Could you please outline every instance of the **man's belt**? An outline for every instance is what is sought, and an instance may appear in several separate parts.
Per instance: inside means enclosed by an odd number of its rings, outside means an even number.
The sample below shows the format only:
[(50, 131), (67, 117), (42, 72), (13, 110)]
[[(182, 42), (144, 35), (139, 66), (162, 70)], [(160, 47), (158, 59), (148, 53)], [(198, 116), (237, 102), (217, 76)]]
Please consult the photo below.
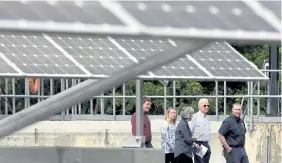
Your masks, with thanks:
[(243, 145), (230, 145), (231, 148), (236, 148), (245, 147)]
[(207, 144), (208, 144), (208, 141), (196, 141), (196, 143)]

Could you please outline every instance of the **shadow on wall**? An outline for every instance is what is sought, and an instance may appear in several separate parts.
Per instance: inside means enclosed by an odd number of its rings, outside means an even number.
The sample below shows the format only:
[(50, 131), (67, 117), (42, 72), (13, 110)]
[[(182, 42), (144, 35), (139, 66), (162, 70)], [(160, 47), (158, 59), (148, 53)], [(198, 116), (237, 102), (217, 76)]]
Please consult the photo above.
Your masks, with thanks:
[[(253, 147), (257, 149), (256, 156), (256, 161), (259, 163), (266, 163), (269, 157), (270, 163), (281, 163), (281, 156), (282, 158), (281, 151), (281, 134), (279, 125), (262, 123), (263, 124), (257, 125), (257, 130), (256, 135), (253, 135), (253, 132), (249, 132), (249, 138)], [(252, 137), (256, 136), (256, 139)]]

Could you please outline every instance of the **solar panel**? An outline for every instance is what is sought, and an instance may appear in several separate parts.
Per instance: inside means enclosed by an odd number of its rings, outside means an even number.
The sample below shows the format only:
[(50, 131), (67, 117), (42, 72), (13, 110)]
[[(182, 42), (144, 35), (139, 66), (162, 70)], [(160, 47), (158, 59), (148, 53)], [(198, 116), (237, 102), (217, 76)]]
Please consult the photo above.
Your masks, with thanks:
[(260, 3), (269, 10), (274, 13), (276, 17), (280, 19), (281, 22), (281, 16), (282, 12), (281, 14), (282, 10), (281, 5), (281, 1), (277, 0), (278, 1), (259, 1), (259, 3)]
[[(170, 48), (175, 48), (180, 42), (175, 41), (170, 39), (164, 39), (160, 40), (156, 39), (129, 39), (131, 38), (124, 39), (115, 37), (116, 42), (121, 46), (134, 57), (138, 60), (144, 60), (151, 56), (155, 55), (157, 53), (165, 51), (169, 49)], [(165, 77), (163, 76), (170, 77), (176, 76), (179, 77), (183, 77), (187, 76), (194, 77), (205, 77), (208, 75), (203, 71), (191, 61), (188, 59), (182, 58), (175, 62), (161, 67), (161, 68), (154, 70), (149, 73), (150, 74), (154, 76)]]
[[(76, 0), (72, 1), (30, 1), (24, 0), (22, 1), (0, 1), (0, 29), (49, 32), (85, 33), (111, 35), (111, 34), (128, 35), (145, 35), (180, 38), (178, 37), (193, 38), (238, 41), (280, 42), (281, 24), (277, 17), (281, 18), (280, 14), (281, 8), (281, 4), (275, 5), (279, 2), (272, 2), (264, 1), (261, 8), (257, 8), (257, 2), (245, 1), (117, 1), (101, 1), (97, 2), (93, 1)], [(271, 12), (274, 12), (276, 16), (272, 16)]]
[(18, 74), (18, 72), (11, 66), (2, 58), (4, 56), (1, 56), (2, 55), (4, 54), (1, 54), (1, 51), (0, 53), (0, 70), (0, 74)]
[[(141, 38), (134, 37), (110, 36), (106, 37), (102, 36), (90, 37), (83, 35), (65, 35), (20, 33), (14, 34), (4, 33), (0, 33), (0, 52), (2, 59), (7, 58), (4, 63), (11, 62), (15, 67), (26, 75), (49, 76), (53, 76), (66, 77), (72, 75), (71, 77), (87, 77), (98, 78), (110, 76), (118, 70), (125, 69), (131, 65), (136, 64), (147, 59), (151, 56), (176, 48), (181, 44), (185, 44), (184, 40)], [(185, 56), (159, 68), (140, 75), (139, 78), (150, 79), (223, 79), (223, 78), (230, 79), (246, 80), (255, 79), (269, 79), (264, 75), (258, 69), (228, 44), (223, 42), (211, 44), (199, 51)], [(8, 64), (4, 64), (6, 72), (13, 72)]]
[(30, 74), (54, 74), (52, 75), (60, 74), (64, 74), (69, 75), (67, 74), (80, 75), (87, 75), (79, 67), (79, 66), (75, 64), (68, 58), (63, 54), (53, 45), (49, 42), (42, 35), (38, 34), (14, 34), (0, 33), (0, 52), (8, 59), (17, 67), (25, 73)]
[(143, 24), (149, 27), (189, 28), (204, 29), (238, 30), (249, 31), (265, 31), (272, 32), (277, 31), (261, 18), (257, 15), (248, 7), (242, 2), (238, 1), (123, 1), (120, 2), (125, 9), (139, 21)]
[(88, 37), (68, 36), (70, 37), (62, 36), (56, 36), (52, 35), (51, 38), (69, 54), (78, 62), (81, 64), (93, 74), (100, 75), (110, 75), (114, 72), (121, 69), (128, 67), (128, 66), (138, 62), (139, 61), (134, 62), (134, 60), (118, 47), (114, 44), (114, 40), (109, 37)]
[(96, 24), (120, 25), (124, 24), (110, 12), (106, 9), (97, 1), (0, 1), (0, 9), (1, 13), (0, 15), (0, 19), (7, 20), (16, 20), (39, 21), (46, 21), (60, 23), (73, 23)]
[(267, 78), (254, 64), (249, 61), (227, 43), (221, 42), (217, 42), (209, 45), (195, 53), (191, 54), (191, 55), (200, 65), (214, 76), (218, 78), (256, 78), (258, 77), (263, 78)]

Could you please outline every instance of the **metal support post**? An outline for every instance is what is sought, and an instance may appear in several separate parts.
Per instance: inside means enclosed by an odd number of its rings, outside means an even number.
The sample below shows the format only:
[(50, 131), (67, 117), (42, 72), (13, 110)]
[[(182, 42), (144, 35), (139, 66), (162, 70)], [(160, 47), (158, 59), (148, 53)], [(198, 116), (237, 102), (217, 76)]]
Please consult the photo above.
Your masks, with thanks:
[[(61, 79), (60, 83), (61, 81), (61, 91), (62, 93), (65, 89), (65, 80), (63, 79)], [(66, 113), (65, 110), (65, 109), (61, 111), (61, 121), (63, 121)], [(42, 84), (43, 86), (43, 82), (42, 80)]]
[(54, 94), (54, 79), (51, 78), (50, 81), (50, 95), (53, 96)]
[[(269, 54), (269, 61), (270, 69), (273, 70), (278, 70), (279, 65), (278, 60), (279, 49), (277, 45), (270, 45)], [(270, 76), (270, 80), (268, 84), (268, 91), (269, 95), (279, 95), (278, 86), (278, 80), (279, 82), (278, 75), (280, 73), (276, 72), (269, 72)], [(279, 102), (278, 98), (269, 97), (268, 100), (267, 115), (272, 116), (277, 116), (278, 114), (278, 106)]]
[[(78, 107), (78, 113), (79, 115), (82, 114), (82, 104), (83, 103), (79, 102)], [(77, 79), (77, 80), (78, 85), (81, 81), (80, 79)], [(92, 109), (93, 107), (93, 99), (91, 97), (92, 105)]]
[[(29, 82), (28, 78), (25, 78), (25, 95), (30, 95), (29, 84)], [(24, 106), (25, 109), (29, 107), (29, 103), (30, 99), (29, 97), (26, 97), (24, 101), (25, 101), (24, 105), (25, 103), (25, 108)]]
[(115, 98), (116, 89), (114, 86), (112, 90), (113, 92), (112, 91), (113, 96), (113, 100), (112, 98), (113, 102), (112, 104), (113, 106), (113, 116), (114, 118), (112, 119), (116, 120), (116, 96)]
[(4, 119), (0, 121), (0, 138), (8, 135), (18, 130), (34, 123), (38, 121), (46, 119), (50, 116), (55, 114), (77, 103), (82, 101), (89, 100), (92, 96), (96, 96), (105, 91), (109, 91), (113, 86), (117, 86), (122, 85), (122, 83), (133, 79), (137, 76), (147, 71), (154, 69), (163, 65), (171, 62), (179, 58), (188, 53), (192, 53), (198, 50), (202, 47), (208, 44), (214, 40), (205, 41), (192, 39), (192, 41), (187, 40), (185, 43), (177, 45), (177, 48), (172, 48), (149, 57), (145, 60), (141, 60), (138, 64), (134, 64), (126, 68), (119, 71), (113, 73), (111, 77), (97, 81), (95, 80), (87, 80), (79, 84), (53, 96), (41, 102), (19, 112)]
[[(100, 99), (100, 107), (101, 115), (104, 115), (104, 106), (105, 102), (104, 104), (104, 98), (102, 97)], [(101, 95), (102, 96), (104, 96), (104, 92), (102, 92)]]
[[(257, 115), (259, 118), (260, 114), (260, 98), (257, 98)], [(257, 95), (260, 95), (260, 81), (257, 81)]]
[(144, 84), (142, 80), (136, 80), (136, 136), (144, 136), (144, 127), (143, 129), (144, 125), (143, 125), (144, 123), (143, 113), (143, 108), (142, 104), (143, 100)]
[[(66, 79), (65, 82), (65, 88), (66, 90), (69, 89), (69, 79)], [(69, 115), (70, 109), (70, 107), (67, 107), (66, 110), (66, 115)], [(72, 106), (72, 105), (71, 104), (71, 106)]]
[(37, 91), (37, 95), (38, 95), (37, 99), (37, 103), (39, 103), (41, 100), (41, 91), (42, 79), (40, 79), (40, 85), (38, 90)]
[(281, 95), (280, 99), (280, 102), (279, 113), (281, 117), (282, 115), (282, 54), (280, 54), (280, 63), (279, 61), (280, 65), (280, 69), (281, 71), (279, 72), (280, 78), (280, 97)]
[(167, 96), (166, 98), (167, 94), (167, 87), (168, 86), (164, 85), (164, 107), (163, 105), (164, 109), (164, 115), (166, 113), (167, 107)]
[[(5, 115), (8, 115), (8, 108), (9, 104), (8, 101), (9, 103), (9, 98), (6, 97), (4, 101), (5, 101)], [(9, 85), (8, 80), (9, 79), (5, 78), (5, 94), (9, 94), (8, 89), (9, 91)]]
[(249, 107), (250, 111), (249, 120), (250, 126), (249, 127), (250, 131), (253, 131), (254, 130), (253, 121), (253, 95), (252, 97), (253, 93), (253, 81), (250, 81), (250, 96), (249, 100), (250, 104), (249, 105), (250, 109)]
[(173, 105), (174, 109), (176, 106), (176, 96), (175, 98), (176, 94), (176, 82), (177, 81), (173, 80)]
[(227, 83), (228, 82), (224, 81), (224, 97), (225, 95), (224, 100), (224, 115), (228, 114), (226, 112), (226, 97), (227, 89), (226, 91), (227, 87), (226, 89), (227, 85)]
[(126, 91), (125, 93), (126, 90), (125, 83), (123, 83), (123, 98), (122, 96), (123, 102), (122, 106), (123, 112), (122, 116), (123, 115), (125, 115), (125, 99)]
[[(12, 114), (15, 114), (16, 112), (16, 101), (14, 96), (12, 99), (12, 106), (13, 104), (12, 109)], [(15, 78), (12, 78), (12, 94), (15, 95), (16, 94), (15, 89)]]
[(218, 81), (215, 81), (215, 90), (216, 100), (215, 98), (216, 102), (215, 100), (216, 104), (215, 103), (216, 107), (215, 105), (216, 108), (216, 112), (217, 122), (219, 120), (218, 107)]
[[(89, 102), (90, 102), (90, 114), (93, 115), (93, 108), (94, 110), (93, 102), (93, 98), (92, 96)], [(80, 114), (81, 114), (81, 113), (80, 112)]]
[(247, 82), (248, 93), (247, 104), (247, 114), (249, 118), (250, 114), (250, 102), (251, 104), (250, 99), (249, 97), (251, 93), (250, 82)]
[(42, 78), (41, 81), (41, 88), (40, 88), (42, 99), (41, 97), (41, 101), (44, 101), (45, 100), (44, 95), (45, 95), (44, 90), (44, 78)]
[[(76, 104), (72, 106), (71, 109), (71, 115), (76, 115), (77, 113), (77, 104)], [(73, 83), (71, 85), (72, 87), (76, 85), (76, 79), (71, 79), (71, 83)]]

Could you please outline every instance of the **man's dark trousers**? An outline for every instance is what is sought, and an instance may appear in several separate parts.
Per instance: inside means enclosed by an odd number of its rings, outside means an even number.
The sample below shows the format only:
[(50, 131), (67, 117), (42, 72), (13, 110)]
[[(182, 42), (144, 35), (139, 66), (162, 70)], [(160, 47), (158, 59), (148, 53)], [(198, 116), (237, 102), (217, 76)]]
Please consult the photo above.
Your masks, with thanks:
[(224, 149), (223, 153), (226, 160), (226, 163), (249, 163), (248, 157), (247, 155), (244, 147), (233, 147), (231, 151), (229, 153)]
[(150, 143), (145, 143), (145, 147), (148, 148), (153, 148), (152, 144)]
[(197, 163), (209, 163), (210, 158), (211, 154), (211, 150), (209, 145), (208, 142), (205, 142), (198, 141), (194, 142), (197, 143), (197, 144), (205, 146), (205, 147), (209, 149), (207, 151), (203, 158), (199, 157), (196, 153), (196, 150), (194, 150), (194, 162)]

